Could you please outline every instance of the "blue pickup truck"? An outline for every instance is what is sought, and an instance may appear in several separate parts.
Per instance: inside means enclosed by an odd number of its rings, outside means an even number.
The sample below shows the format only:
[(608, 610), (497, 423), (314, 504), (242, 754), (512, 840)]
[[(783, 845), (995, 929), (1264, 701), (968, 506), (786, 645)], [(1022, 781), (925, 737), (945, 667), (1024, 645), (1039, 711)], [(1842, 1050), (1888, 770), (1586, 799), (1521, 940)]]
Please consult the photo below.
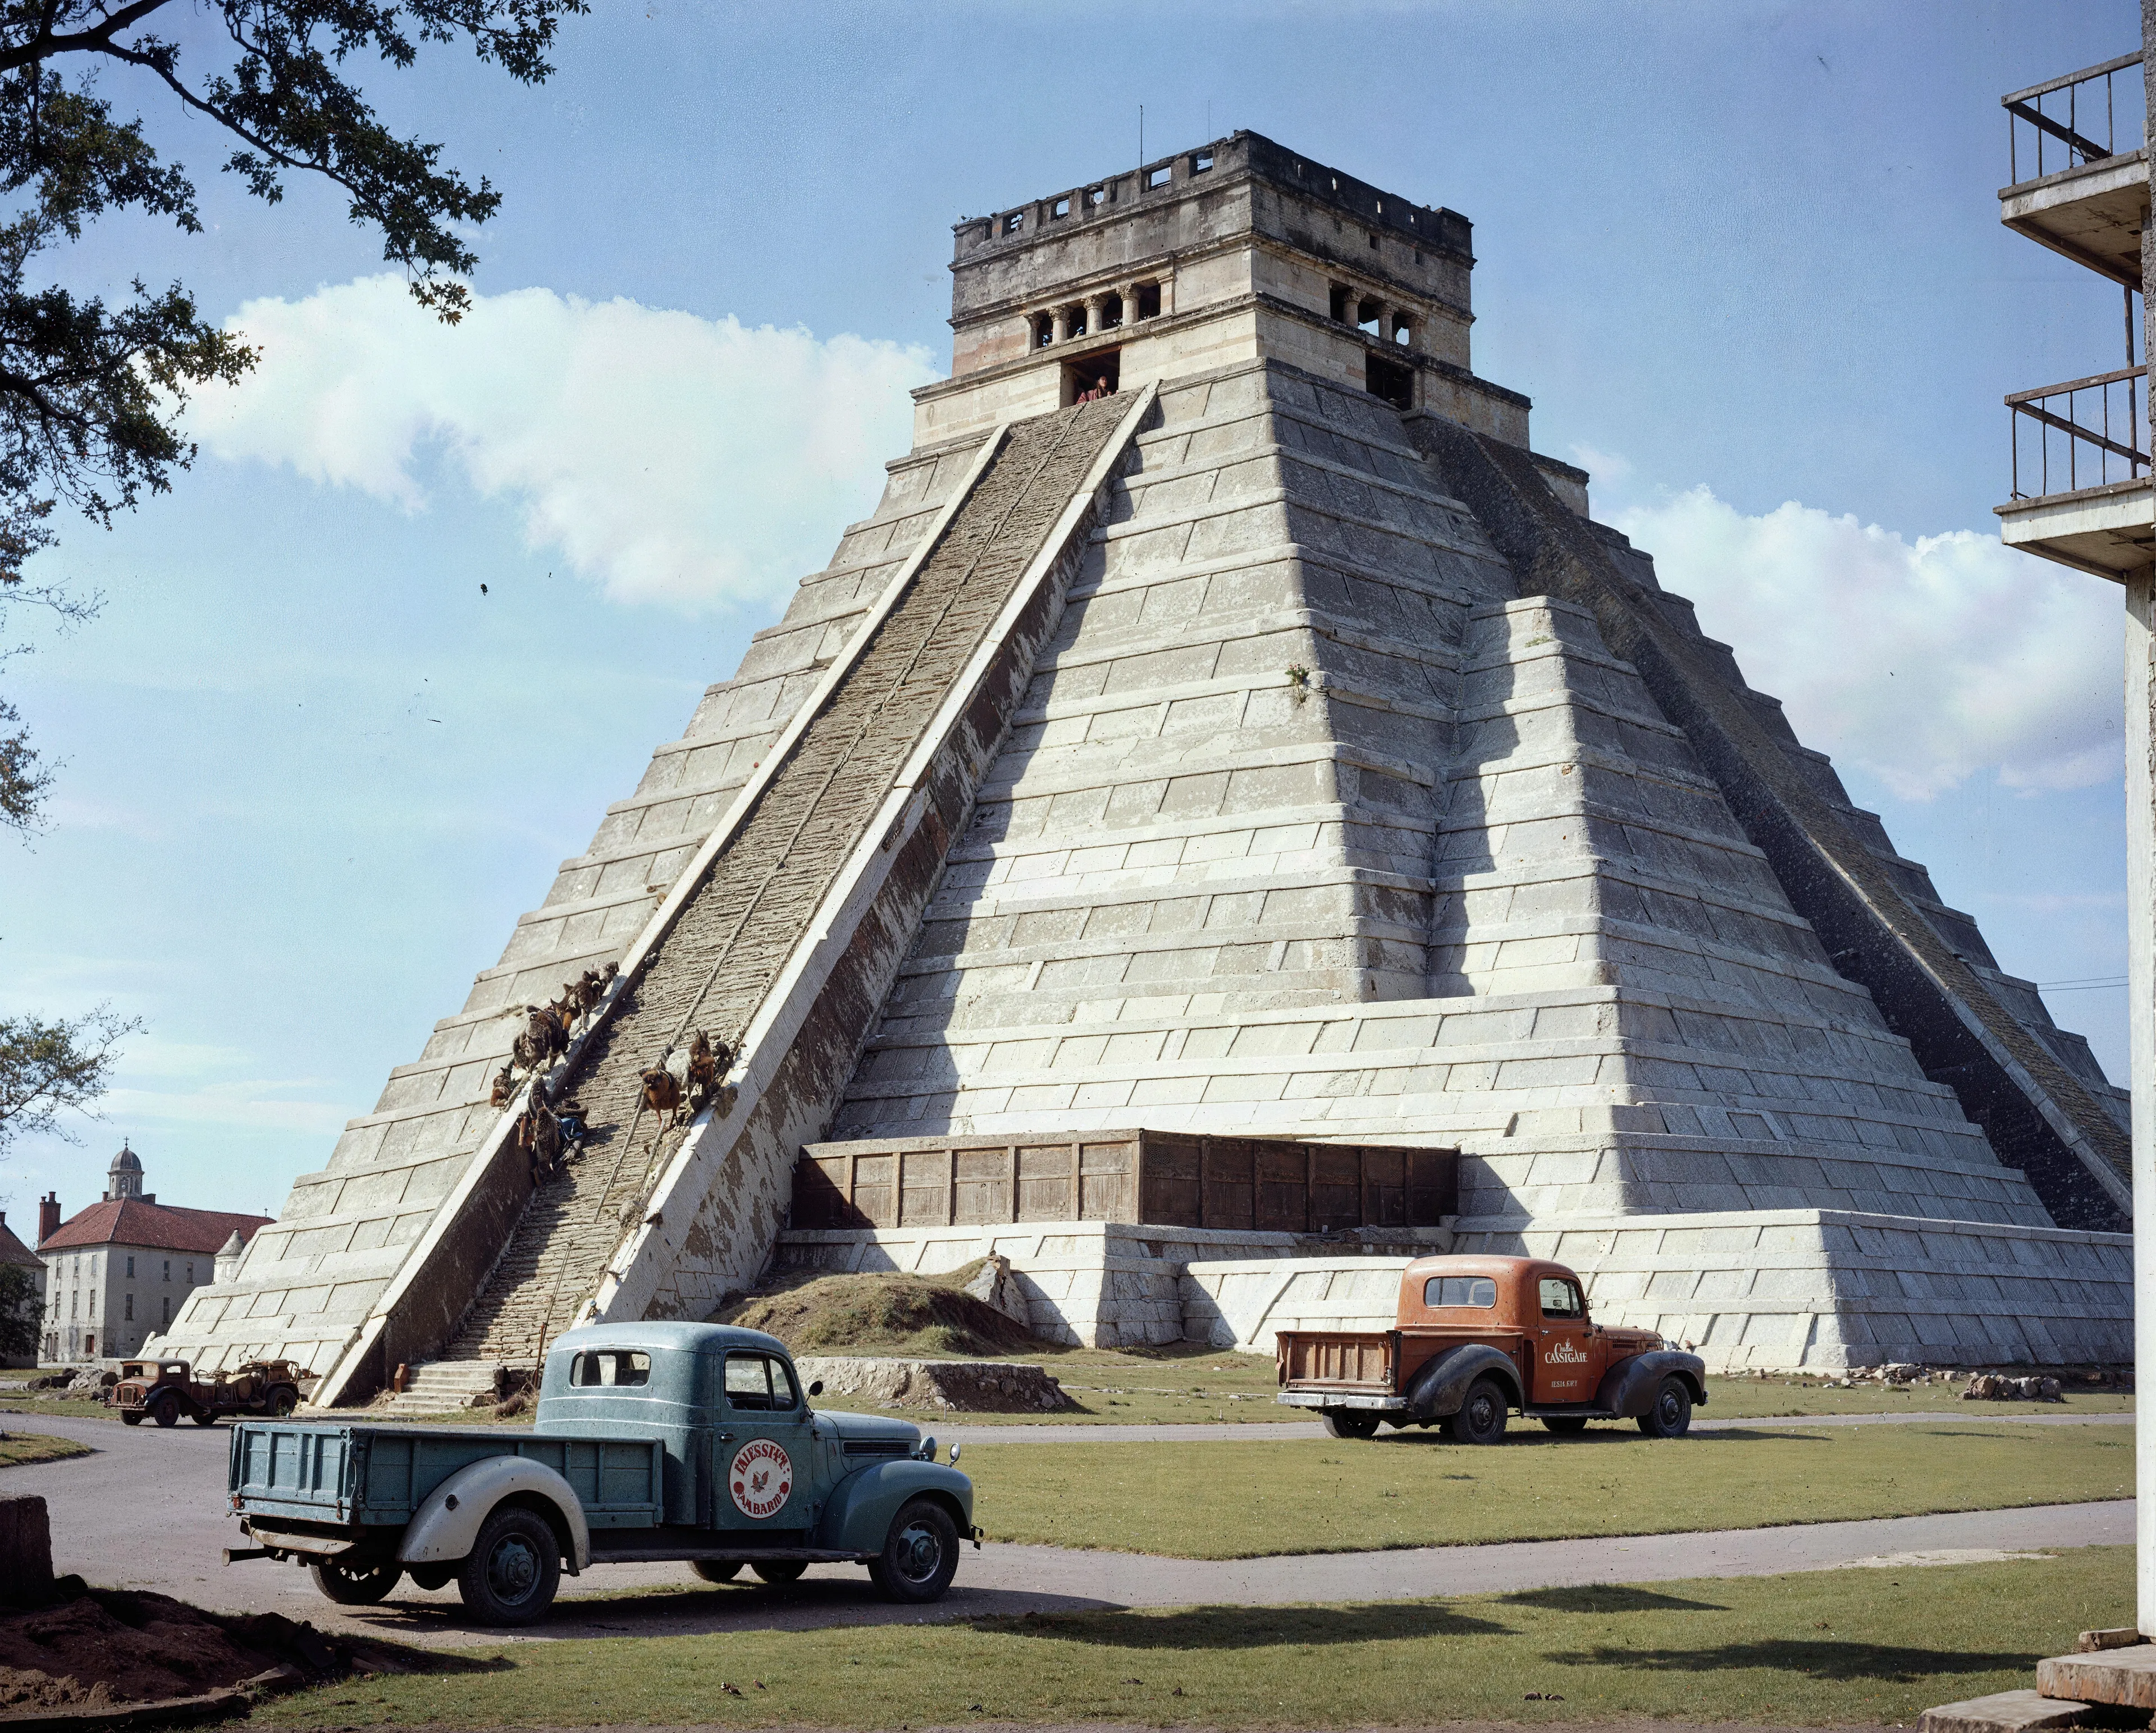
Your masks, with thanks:
[(231, 1439), (228, 1489), (248, 1543), (226, 1550), (226, 1563), (260, 1558), (305, 1563), (326, 1597), (347, 1605), (382, 1601), (405, 1576), (429, 1591), (455, 1582), (471, 1615), (489, 1625), (526, 1625), (545, 1615), (565, 1569), (573, 1575), (596, 1562), (685, 1561), (709, 1582), (728, 1582), (746, 1566), (768, 1584), (792, 1582), (814, 1561), (864, 1563), (881, 1592), (901, 1602), (933, 1602), (949, 1587), (964, 1538), (978, 1544), (971, 1483), (910, 1424), (879, 1417), (813, 1411), (783, 1345), (762, 1333), (714, 1325), (654, 1322), (567, 1331), (548, 1350), (532, 1428), (466, 1428), (334, 1422), (244, 1421)]

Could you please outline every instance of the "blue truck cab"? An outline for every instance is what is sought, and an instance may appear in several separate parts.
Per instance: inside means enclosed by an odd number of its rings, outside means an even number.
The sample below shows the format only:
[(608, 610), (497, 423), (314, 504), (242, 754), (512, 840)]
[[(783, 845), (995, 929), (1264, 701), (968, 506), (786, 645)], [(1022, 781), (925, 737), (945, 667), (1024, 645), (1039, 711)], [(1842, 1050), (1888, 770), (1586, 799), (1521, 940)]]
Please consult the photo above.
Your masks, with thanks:
[(963, 1539), (978, 1542), (971, 1483), (910, 1424), (880, 1417), (815, 1412), (783, 1344), (762, 1333), (705, 1323), (652, 1322), (594, 1326), (563, 1334), (546, 1355), (535, 1423), (528, 1430), (292, 1421), (243, 1422), (231, 1439), (228, 1490), (249, 1544), (226, 1550), (227, 1563), (259, 1557), (305, 1563), (328, 1597), (349, 1605), (381, 1602), (407, 1576), (425, 1590), (456, 1583), (469, 1610), (487, 1624), (526, 1624), (545, 1615), (564, 1568), (574, 1575), (593, 1563), (683, 1560), (709, 1582), (730, 1581), (746, 1566), (767, 1584), (792, 1582), (813, 1562), (859, 1562), (885, 1595), (903, 1602), (934, 1601), (949, 1587)]

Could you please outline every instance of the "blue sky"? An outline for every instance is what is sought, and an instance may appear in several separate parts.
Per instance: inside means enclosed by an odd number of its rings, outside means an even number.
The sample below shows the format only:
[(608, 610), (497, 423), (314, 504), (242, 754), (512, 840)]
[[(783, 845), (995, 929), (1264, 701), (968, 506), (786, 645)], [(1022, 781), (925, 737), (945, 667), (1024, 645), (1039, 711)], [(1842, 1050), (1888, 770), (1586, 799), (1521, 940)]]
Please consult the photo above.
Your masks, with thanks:
[[(0, 846), (0, 1008), (73, 1013), (102, 1000), (146, 1022), (84, 1145), (26, 1140), (0, 1172), (11, 1222), (46, 1189), (86, 1203), (125, 1133), (167, 1202), (272, 1210), (465, 992), (643, 764), (875, 495), (882, 461), (906, 444), (906, 387), (947, 367), (950, 223), (1135, 162), (1141, 103), (1151, 156), (1244, 126), (1475, 223), (1476, 369), (1534, 397), (1533, 444), (1593, 469), (1597, 514), (1632, 532), (1942, 888), (1979, 918), (2007, 966), (2046, 982), (2123, 972), (2118, 592), (1997, 548), (1992, 507), (2007, 493), (2005, 392), (2120, 364), (2118, 294), (1998, 227), (1995, 192), (2008, 177), (2001, 92), (2129, 50), (2138, 14), (2131, 3), (1184, 6), (619, 7), (567, 28), (553, 82), (534, 92), (439, 50), (375, 85), (388, 113), (502, 188), (502, 213), (478, 233), (480, 310), (454, 334), (416, 320), (336, 197), (300, 184), (271, 213), (215, 172), (219, 141), (142, 93), (162, 148), (200, 170), (208, 233), (109, 223), (64, 263), (70, 285), (117, 295), (129, 275), (181, 279), (265, 345), (257, 380), (195, 418), (204, 454), (177, 488), (108, 533), (69, 524), (49, 569), (109, 597), (101, 618), (67, 638), (13, 621), (37, 645), (3, 682), (62, 769), (53, 829), (31, 849)], [(2124, 995), (2102, 989), (2052, 999), (2117, 1070)]]

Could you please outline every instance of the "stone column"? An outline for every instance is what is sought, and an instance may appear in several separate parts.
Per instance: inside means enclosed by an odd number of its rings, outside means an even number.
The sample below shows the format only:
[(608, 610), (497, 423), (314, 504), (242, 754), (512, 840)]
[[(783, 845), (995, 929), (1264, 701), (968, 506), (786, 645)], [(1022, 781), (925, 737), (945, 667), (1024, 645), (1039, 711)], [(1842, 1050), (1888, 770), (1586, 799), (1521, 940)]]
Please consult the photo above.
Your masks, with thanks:
[(1103, 315), (1106, 297), (1104, 294), (1096, 294), (1087, 297), (1085, 303), (1086, 312), (1088, 336), (1098, 336), (1103, 329)]
[(1135, 283), (1125, 283), (1118, 286), (1117, 293), (1122, 301), (1123, 325), (1127, 328), (1137, 323), (1137, 290)]
[[(2127, 583), (2125, 733), (2132, 1171), (2135, 1227), (2156, 1202), (2156, 913), (2149, 900), (2156, 890), (2156, 779), (2149, 757), (2156, 740), (2149, 707), (2156, 698), (2150, 659), (2156, 652), (2156, 572), (2143, 570)], [(2156, 1231), (2134, 1236), (2135, 1277), (2137, 1624), (2142, 1633), (2156, 1638), (2156, 1391), (2139, 1372), (2139, 1349), (2156, 1343)], [(2156, 276), (2156, 224), (2143, 233), (2143, 360), (2149, 358), (2156, 321), (2148, 291)], [(2145, 100), (2156, 103), (2156, 0), (2141, 0), (2141, 30)], [(2153, 436), (2156, 434), (2156, 394), (2146, 392), (2143, 395)], [(2156, 152), (2150, 165), (2152, 197), (2156, 195)]]
[[(2137, 1228), (2156, 1196), (2156, 574), (2146, 568), (2126, 582), (2125, 718), (2128, 953), (2133, 1185)], [(2137, 1595), (2138, 1629), (2156, 1636), (2156, 1396), (2137, 1377)], [(2156, 1232), (2134, 1235), (2136, 1366), (2141, 1346), (2156, 1341)]]
[(1055, 341), (1060, 343), (1070, 340), (1070, 309), (1067, 305), (1057, 307), (1054, 311), (1054, 329)]

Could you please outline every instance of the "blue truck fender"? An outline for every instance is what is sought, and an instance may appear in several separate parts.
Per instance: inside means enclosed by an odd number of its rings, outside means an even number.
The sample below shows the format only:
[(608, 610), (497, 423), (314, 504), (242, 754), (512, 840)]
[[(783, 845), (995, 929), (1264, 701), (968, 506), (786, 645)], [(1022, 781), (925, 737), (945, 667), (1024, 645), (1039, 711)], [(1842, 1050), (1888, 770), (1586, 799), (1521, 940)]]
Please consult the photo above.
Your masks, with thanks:
[(883, 1550), (893, 1518), (906, 1500), (922, 1495), (937, 1495), (951, 1511), (962, 1539), (975, 1538), (972, 1519), (973, 1489), (969, 1478), (956, 1469), (915, 1459), (900, 1459), (864, 1466), (834, 1487), (819, 1518), (815, 1546), (864, 1555), (879, 1554)]
[(482, 1459), (451, 1474), (425, 1498), (400, 1537), (397, 1557), (404, 1565), (454, 1563), (470, 1556), (484, 1522), (506, 1500), (533, 1505), (559, 1519), (554, 1525), (567, 1542), (564, 1548), (572, 1575), (578, 1573), (590, 1563), (591, 1550), (588, 1522), (576, 1492), (561, 1475), (542, 1464), (521, 1457), (506, 1455)]
[(1620, 1418), (1636, 1418), (1648, 1413), (1664, 1378), (1674, 1373), (1684, 1381), (1696, 1405), (1703, 1405), (1708, 1401), (1703, 1360), (1697, 1355), (1676, 1350), (1660, 1350), (1635, 1356), (1609, 1369), (1602, 1381), (1596, 1398), (1596, 1406)]
[(1522, 1398), (1517, 1368), (1507, 1355), (1485, 1342), (1462, 1345), (1429, 1361), (1413, 1376), (1404, 1393), (1409, 1413), (1418, 1419), (1445, 1418), (1458, 1413), (1469, 1389), (1479, 1377), (1491, 1376), (1504, 1389), (1510, 1406), (1521, 1407)]

